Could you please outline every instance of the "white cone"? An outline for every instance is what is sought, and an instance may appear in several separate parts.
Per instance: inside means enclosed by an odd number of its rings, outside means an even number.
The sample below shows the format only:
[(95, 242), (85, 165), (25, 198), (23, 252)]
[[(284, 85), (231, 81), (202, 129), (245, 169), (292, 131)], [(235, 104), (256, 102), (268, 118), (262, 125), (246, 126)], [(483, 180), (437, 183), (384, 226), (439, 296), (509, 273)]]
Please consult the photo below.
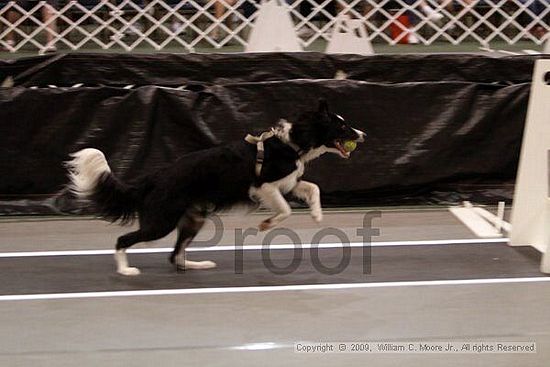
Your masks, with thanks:
[(298, 37), (294, 29), (294, 25), (286, 7), (281, 5), (275, 0), (270, 0), (260, 6), (257, 17), (250, 35), (245, 51), (248, 52), (297, 52), (302, 51)]
[(351, 19), (346, 15), (338, 15), (331, 37), (326, 49), (326, 53), (348, 53), (364, 55), (370, 55), (374, 54), (371, 42), (368, 36), (363, 23), (359, 20), (355, 19)]

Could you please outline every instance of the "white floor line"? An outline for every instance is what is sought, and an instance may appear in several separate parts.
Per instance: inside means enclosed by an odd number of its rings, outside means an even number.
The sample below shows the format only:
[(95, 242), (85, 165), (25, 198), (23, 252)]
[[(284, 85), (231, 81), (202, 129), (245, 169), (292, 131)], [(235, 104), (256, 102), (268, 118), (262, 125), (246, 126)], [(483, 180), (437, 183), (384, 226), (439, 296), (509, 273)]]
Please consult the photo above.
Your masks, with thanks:
[[(424, 246), (447, 245), (486, 244), (505, 243), (509, 241), (508, 238), (497, 238), (493, 239), (467, 239), (433, 240), (401, 241), (385, 241), (368, 243), (358, 242), (351, 242), (348, 247), (364, 247), (368, 246), (375, 247), (398, 246)], [(77, 250), (43, 251), (11, 252), (0, 253), (0, 258), (33, 257), (60, 256), (113, 255), (115, 249), (103, 249), (101, 250)], [(191, 247), (186, 250), (189, 252), (206, 252), (229, 251), (237, 251), (241, 250), (245, 251), (265, 249), (263, 245), (246, 245), (242, 246), (228, 245), (220, 245), (209, 247)], [(141, 249), (130, 249), (127, 253), (139, 253), (143, 254), (150, 253), (166, 253), (171, 252), (173, 248), (143, 248)], [(304, 249), (310, 249), (316, 247), (324, 249), (331, 248), (340, 248), (348, 244), (336, 243), (322, 243), (318, 245), (306, 244), (300, 245)], [(294, 249), (296, 244), (274, 244), (269, 246), (269, 251)]]
[(540, 277), (518, 278), (469, 279), (459, 280), (408, 281), (392, 282), (354, 283), (332, 284), (316, 284), (272, 286), (232, 287), (208, 288), (180, 289), (149, 290), (117, 291), (66, 293), (34, 294), (16, 295), (6, 295), (0, 296), (0, 302), (5, 301), (23, 301), (46, 300), (73, 299), (105, 298), (122, 297), (153, 296), (184, 295), (240, 293), (280, 292), (285, 291), (330, 290), (401, 287), (434, 286), (484, 285), (495, 284), (526, 283), (531, 283), (550, 282), (550, 277)]

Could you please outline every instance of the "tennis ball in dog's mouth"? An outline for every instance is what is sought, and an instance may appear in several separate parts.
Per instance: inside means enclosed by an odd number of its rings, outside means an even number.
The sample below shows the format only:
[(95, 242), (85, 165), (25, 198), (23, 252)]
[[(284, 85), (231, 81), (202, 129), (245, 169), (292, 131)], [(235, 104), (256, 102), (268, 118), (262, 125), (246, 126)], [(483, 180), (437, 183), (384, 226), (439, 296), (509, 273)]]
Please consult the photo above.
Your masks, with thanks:
[(354, 141), (351, 140), (347, 141), (346, 141), (343, 146), (346, 151), (348, 152), (352, 152), (356, 149), (357, 145), (358, 144)]

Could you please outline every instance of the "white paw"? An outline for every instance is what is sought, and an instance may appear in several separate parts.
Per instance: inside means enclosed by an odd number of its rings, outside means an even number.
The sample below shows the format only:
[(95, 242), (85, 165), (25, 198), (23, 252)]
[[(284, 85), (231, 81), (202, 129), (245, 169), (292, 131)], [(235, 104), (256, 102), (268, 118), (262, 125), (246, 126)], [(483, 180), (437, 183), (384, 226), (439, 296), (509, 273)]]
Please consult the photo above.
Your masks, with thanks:
[(135, 267), (127, 267), (119, 269), (118, 268), (117, 272), (122, 275), (129, 276), (135, 276), (140, 274), (141, 273), (139, 269)]
[(320, 211), (312, 211), (311, 214), (312, 217), (315, 222), (320, 223), (323, 219), (323, 215), (322, 211), (318, 210)]
[(185, 263), (184, 268), (187, 269), (199, 269), (197, 270), (214, 268), (218, 265), (215, 262), (211, 261), (192, 261), (186, 260)]

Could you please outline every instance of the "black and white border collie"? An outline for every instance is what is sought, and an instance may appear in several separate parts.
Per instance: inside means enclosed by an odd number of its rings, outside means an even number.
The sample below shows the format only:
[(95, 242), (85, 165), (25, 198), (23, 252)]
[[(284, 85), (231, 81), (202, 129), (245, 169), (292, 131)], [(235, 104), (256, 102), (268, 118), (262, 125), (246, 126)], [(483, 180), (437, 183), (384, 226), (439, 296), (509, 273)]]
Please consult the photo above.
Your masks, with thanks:
[(69, 188), (79, 198), (90, 204), (99, 217), (113, 222), (118, 221), (122, 224), (130, 223), (138, 215), (139, 229), (119, 237), (116, 244), (115, 259), (118, 273), (125, 275), (136, 275), (140, 273), (139, 269), (128, 265), (126, 249), (139, 242), (152, 241), (168, 235), (175, 227), (178, 231), (177, 238), (170, 260), (178, 269), (206, 269), (215, 267), (216, 263), (209, 261), (191, 261), (186, 259), (185, 249), (203, 226), (206, 217), (213, 212), (239, 205), (256, 205), (260, 203), (274, 211), (274, 215), (259, 224), (259, 229), (264, 231), (272, 228), (291, 215), (291, 208), (283, 196), (289, 193), (306, 202), (311, 210), (311, 216), (317, 222), (323, 220), (319, 189), (316, 184), (301, 180), (306, 163), (326, 153), (333, 153), (348, 159), (351, 153), (344, 149), (344, 141), (364, 142), (365, 133), (351, 127), (342, 117), (329, 111), (326, 101), (320, 100), (317, 110), (306, 112), (293, 123), (282, 120), (270, 132), (258, 137), (249, 136), (244, 140), (186, 154), (168, 166), (157, 169), (132, 182), (122, 182), (113, 175), (103, 153), (96, 149), (89, 148), (81, 150), (71, 155), (73, 159), (67, 163), (70, 181)]

